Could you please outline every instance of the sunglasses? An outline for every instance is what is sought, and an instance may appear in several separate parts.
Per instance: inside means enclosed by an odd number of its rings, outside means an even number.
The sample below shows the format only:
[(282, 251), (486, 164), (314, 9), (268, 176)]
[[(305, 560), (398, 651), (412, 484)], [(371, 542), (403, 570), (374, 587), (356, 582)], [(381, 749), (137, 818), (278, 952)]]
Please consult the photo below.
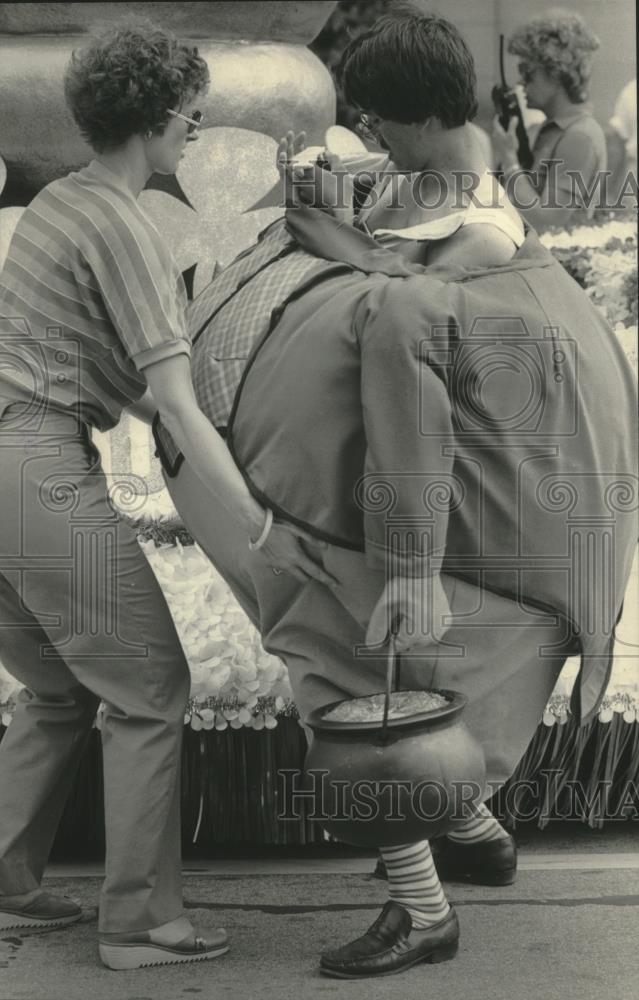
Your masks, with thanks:
[(190, 117), (171, 109), (167, 109), (167, 113), (172, 116), (183, 120), (188, 123), (187, 134), (192, 134), (201, 124), (203, 120), (202, 112), (195, 110), (191, 112)]

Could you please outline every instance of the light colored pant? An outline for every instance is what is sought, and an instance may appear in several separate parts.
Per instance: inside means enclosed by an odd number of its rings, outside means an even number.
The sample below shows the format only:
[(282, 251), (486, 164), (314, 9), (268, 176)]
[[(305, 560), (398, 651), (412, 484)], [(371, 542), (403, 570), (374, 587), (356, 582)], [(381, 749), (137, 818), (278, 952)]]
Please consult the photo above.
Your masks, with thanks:
[[(185, 524), (227, 582), (260, 632), (265, 649), (286, 661), (297, 707), (303, 719), (312, 710), (343, 698), (363, 696), (385, 690), (386, 656), (363, 658), (355, 652), (364, 645), (367, 622), (384, 586), (384, 573), (367, 567), (364, 555), (336, 547), (308, 549), (340, 583), (336, 591), (315, 581), (302, 584), (289, 575), (274, 575), (260, 551), (248, 552), (246, 535), (236, 521), (213, 499), (184, 460), (177, 477), (166, 482)], [(402, 656), (401, 687), (410, 690), (439, 688), (459, 690), (468, 697), (463, 720), (485, 751), (489, 794), (510, 778), (532, 738), (565, 660), (565, 653), (552, 654), (548, 649), (563, 640), (564, 628), (556, 618), (444, 574), (441, 579), (452, 611), (452, 624), (446, 632), (419, 646), (418, 655)]]
[(107, 502), (106, 481), (85, 428), (70, 416), (50, 411), (39, 430), (33, 421), (16, 434), (12, 408), (0, 422), (0, 659), (26, 688), (0, 747), (0, 894), (24, 893), (39, 885), (79, 758), (101, 698), (106, 706), (102, 726), (106, 828), (106, 877), (101, 897), (100, 930), (106, 932), (149, 929), (182, 915), (180, 839), (180, 777), (184, 711), (190, 686), (189, 670), (162, 593), (131, 529), (116, 517)]

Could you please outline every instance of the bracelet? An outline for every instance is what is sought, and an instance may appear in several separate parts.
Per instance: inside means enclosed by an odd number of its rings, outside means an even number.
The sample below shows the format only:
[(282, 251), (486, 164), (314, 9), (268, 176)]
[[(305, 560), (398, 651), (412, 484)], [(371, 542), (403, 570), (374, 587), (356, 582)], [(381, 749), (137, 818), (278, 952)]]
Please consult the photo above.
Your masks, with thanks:
[(272, 527), (273, 521), (273, 510), (267, 507), (265, 520), (263, 528), (259, 537), (256, 541), (252, 541), (249, 537), (248, 545), (249, 551), (256, 551), (262, 548), (266, 541)]

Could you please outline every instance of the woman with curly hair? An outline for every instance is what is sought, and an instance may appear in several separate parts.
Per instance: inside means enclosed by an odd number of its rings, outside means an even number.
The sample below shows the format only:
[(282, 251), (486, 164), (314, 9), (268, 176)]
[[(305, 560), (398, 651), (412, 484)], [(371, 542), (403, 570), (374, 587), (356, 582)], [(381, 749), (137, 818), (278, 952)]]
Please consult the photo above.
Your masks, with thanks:
[(538, 230), (577, 221), (579, 217), (591, 218), (595, 208), (594, 201), (598, 194), (597, 179), (606, 168), (606, 144), (603, 130), (593, 116), (588, 100), (588, 90), (593, 54), (599, 47), (599, 40), (578, 14), (554, 9), (518, 28), (509, 40), (509, 52), (519, 57), (519, 72), (528, 108), (541, 110), (546, 116), (533, 145), (534, 161), (530, 172), (523, 173), (517, 157), (517, 141), (514, 131), (515, 120), (507, 133), (495, 119), (493, 140), (498, 158), (501, 162), (508, 191), (523, 217)]
[(0, 279), (0, 510), (0, 657), (26, 688), (0, 752), (0, 928), (46, 928), (73, 923), (83, 915), (73, 902), (41, 891), (41, 879), (84, 742), (102, 700), (107, 872), (100, 905), (100, 954), (107, 967), (128, 968), (213, 958), (227, 950), (226, 934), (220, 930), (203, 942), (183, 913), (180, 868), (180, 759), (184, 712), (190, 689), (189, 669), (163, 595), (133, 533), (109, 505), (106, 482), (90, 429), (113, 429), (125, 408), (149, 416), (157, 410), (204, 483), (233, 516), (258, 560), (263, 559), (305, 581), (312, 577), (332, 582), (301, 546), (302, 531), (280, 524), (251, 496), (222, 439), (197, 406), (191, 381), (183, 279), (169, 249), (136, 200), (152, 173), (174, 174), (202, 119), (194, 104), (209, 84), (209, 71), (198, 50), (147, 23), (117, 27), (73, 55), (65, 80), (66, 97), (74, 119), (96, 154), (88, 166), (46, 186), (25, 210), (16, 229)]

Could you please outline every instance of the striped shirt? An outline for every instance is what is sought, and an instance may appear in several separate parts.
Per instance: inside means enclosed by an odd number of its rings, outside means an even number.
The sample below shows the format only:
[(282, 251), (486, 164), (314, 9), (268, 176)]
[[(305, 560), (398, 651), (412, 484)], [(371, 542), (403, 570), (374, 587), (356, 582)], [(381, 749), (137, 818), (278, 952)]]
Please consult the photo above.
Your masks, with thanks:
[(94, 160), (86, 167), (46, 186), (24, 211), (15, 230), (0, 279), (0, 412), (5, 401), (45, 400), (55, 408), (76, 411), (83, 420), (103, 431), (117, 425), (123, 408), (138, 400), (146, 391), (145, 366), (178, 354), (190, 354), (191, 346), (185, 320), (186, 292), (180, 270), (160, 234), (139, 206), (132, 192), (109, 168)]

